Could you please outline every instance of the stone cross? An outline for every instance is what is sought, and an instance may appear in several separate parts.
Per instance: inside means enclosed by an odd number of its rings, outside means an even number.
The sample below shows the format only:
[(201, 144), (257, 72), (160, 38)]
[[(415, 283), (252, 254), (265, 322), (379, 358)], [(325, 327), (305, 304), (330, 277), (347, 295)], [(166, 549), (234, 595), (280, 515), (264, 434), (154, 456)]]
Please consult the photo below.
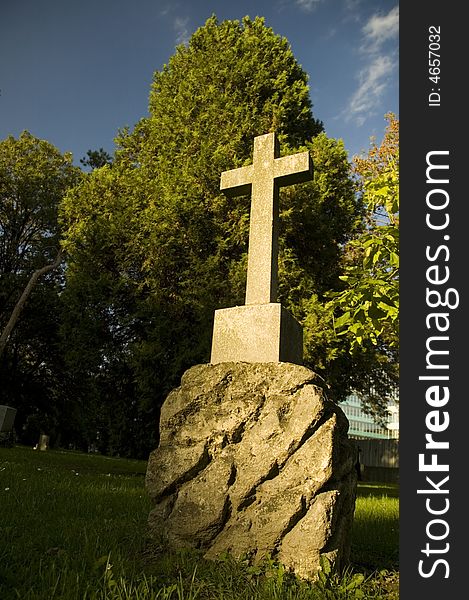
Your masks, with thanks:
[(245, 305), (274, 303), (277, 299), (278, 257), (279, 187), (307, 181), (312, 179), (313, 170), (312, 161), (308, 151), (279, 158), (279, 144), (274, 132), (254, 138), (253, 164), (221, 173), (221, 190), (231, 196), (251, 194), (251, 206), (246, 296)]
[(305, 152), (279, 158), (279, 146), (274, 132), (254, 138), (253, 164), (221, 173), (221, 189), (228, 195), (238, 195), (251, 194), (251, 206), (246, 296), (245, 305), (215, 310), (212, 342), (211, 363), (234, 362), (286, 362), (302, 364), (303, 350), (303, 340), (302, 327), (296, 320), (277, 300), (279, 203), (279, 187), (312, 179), (313, 166), (309, 153)]

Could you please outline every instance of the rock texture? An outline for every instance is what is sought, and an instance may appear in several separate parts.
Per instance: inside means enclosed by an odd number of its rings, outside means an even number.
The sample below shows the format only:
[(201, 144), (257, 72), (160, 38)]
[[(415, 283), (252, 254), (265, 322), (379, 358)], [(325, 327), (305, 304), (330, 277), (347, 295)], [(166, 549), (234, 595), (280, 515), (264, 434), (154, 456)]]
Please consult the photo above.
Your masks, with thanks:
[(180, 387), (170, 392), (161, 410), (159, 447), (150, 455), (145, 484), (154, 506), (149, 516), (150, 531), (174, 549), (189, 547), (202, 549), (208, 559), (227, 552), (237, 557), (249, 557), (255, 562), (268, 555), (277, 559), (301, 577), (311, 579), (316, 576), (320, 555), (325, 555), (340, 568), (348, 559), (351, 526), (355, 502), (356, 474), (355, 468), (356, 448), (347, 436), (348, 421), (340, 408), (323, 397), (321, 391), (314, 383), (316, 375), (304, 367), (288, 363), (223, 363), (193, 367), (183, 375)]

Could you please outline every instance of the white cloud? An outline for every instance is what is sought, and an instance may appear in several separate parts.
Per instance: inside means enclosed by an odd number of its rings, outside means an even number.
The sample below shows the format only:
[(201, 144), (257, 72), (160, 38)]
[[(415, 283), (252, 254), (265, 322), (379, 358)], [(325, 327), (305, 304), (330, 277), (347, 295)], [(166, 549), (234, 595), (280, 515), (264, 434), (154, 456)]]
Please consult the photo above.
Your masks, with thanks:
[(373, 114), (373, 112), (379, 104), (381, 98), (389, 83), (389, 79), (396, 67), (396, 63), (390, 56), (379, 55), (372, 60), (372, 62), (359, 72), (359, 86), (350, 99), (346, 116), (347, 120), (354, 119), (357, 125), (361, 126), (369, 115)]
[(369, 19), (363, 28), (363, 32), (365, 37), (364, 45), (362, 49), (368, 52), (375, 52), (380, 49), (384, 42), (398, 36), (399, 28), (399, 6), (395, 6), (389, 13), (383, 16), (376, 14)]
[(338, 30), (336, 27), (332, 27), (327, 30), (322, 37), (322, 39), (327, 40), (329, 40), (333, 38), (337, 35), (338, 31)]
[(190, 38), (190, 32), (188, 28), (189, 22), (189, 17), (176, 16), (180, 8), (180, 4), (177, 2), (168, 2), (160, 7), (158, 12), (159, 16), (171, 23), (171, 27), (175, 33), (175, 45), (183, 44), (187, 45)]
[[(366, 63), (357, 74), (358, 86), (350, 98), (347, 107), (343, 114), (346, 121), (354, 120), (358, 126), (363, 125), (367, 118), (375, 114), (397, 68), (397, 39), (399, 28), (399, 7), (395, 6), (385, 15), (375, 14), (370, 17), (362, 29), (363, 39), (360, 49), (362, 56), (366, 58)], [(392, 47), (387, 47), (388, 51), (384, 53), (384, 43), (393, 41)], [(383, 114), (387, 111), (384, 107)]]
[(296, 0), (296, 4), (302, 9), (306, 11), (311, 12), (316, 9), (317, 5), (323, 1), (324, 0)]
[(159, 15), (164, 17), (165, 16), (169, 14), (171, 10), (171, 6), (172, 5), (168, 4), (167, 5), (160, 9), (159, 11)]
[(189, 17), (176, 17), (173, 21), (173, 28), (176, 34), (176, 44), (188, 44), (190, 35), (189, 34), (188, 25), (189, 21)]
[(346, 10), (349, 11), (356, 11), (361, 3), (362, 0), (344, 0), (344, 5)]
[(360, 11), (359, 11), (362, 0), (344, 0), (344, 16), (343, 21), (344, 23), (352, 21), (353, 22), (360, 22)]

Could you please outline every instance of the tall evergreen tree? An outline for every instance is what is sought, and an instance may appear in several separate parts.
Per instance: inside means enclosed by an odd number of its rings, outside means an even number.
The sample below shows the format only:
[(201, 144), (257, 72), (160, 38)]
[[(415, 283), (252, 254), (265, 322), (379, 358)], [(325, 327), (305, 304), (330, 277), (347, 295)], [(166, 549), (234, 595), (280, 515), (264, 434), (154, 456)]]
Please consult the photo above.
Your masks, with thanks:
[[(214, 309), (244, 303), (250, 202), (248, 197), (229, 199), (219, 192), (220, 172), (252, 162), (253, 137), (276, 130), (283, 155), (309, 149), (315, 164), (315, 181), (281, 190), (280, 273), (280, 300), (305, 323), (308, 365), (330, 379), (330, 394), (339, 398), (359, 382), (372, 357), (357, 362), (354, 377), (347, 372), (350, 364), (346, 341), (337, 340), (324, 314), (324, 292), (340, 287), (341, 249), (360, 221), (361, 205), (356, 196), (343, 143), (326, 137), (322, 123), (313, 117), (306, 75), (297, 62), (286, 39), (275, 34), (261, 18), (219, 22), (212, 16), (154, 77), (150, 95), (149, 116), (141, 120), (132, 131), (121, 131), (113, 166), (96, 169), (66, 197), (61, 210), (70, 260), (66, 295), (69, 318), (65, 326), (68, 360), (77, 375), (77, 389), (85, 402), (96, 407), (98, 396), (108, 398), (99, 408), (103, 424), (114, 419), (113, 427), (140, 432), (138, 448), (155, 443), (151, 438), (159, 405), (187, 367), (195, 363), (208, 361)], [(330, 367), (339, 354), (343, 359), (339, 370)], [(119, 373), (125, 373), (126, 388), (117, 385)]]
[(80, 163), (85, 167), (87, 167), (92, 170), (104, 166), (108, 164), (112, 164), (112, 156), (106, 151), (102, 147), (97, 150), (88, 150), (85, 156), (80, 159)]

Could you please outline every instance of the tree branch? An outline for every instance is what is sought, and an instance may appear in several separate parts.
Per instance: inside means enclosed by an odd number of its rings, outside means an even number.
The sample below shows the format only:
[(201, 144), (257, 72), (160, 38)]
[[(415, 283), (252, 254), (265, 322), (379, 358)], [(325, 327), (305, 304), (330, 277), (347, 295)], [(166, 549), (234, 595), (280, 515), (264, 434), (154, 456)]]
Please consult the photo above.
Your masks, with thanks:
[(9, 320), (0, 337), (0, 357), (1, 357), (5, 348), (12, 331), (15, 326), (27, 300), (30, 294), (40, 277), (57, 268), (61, 262), (63, 254), (62, 249), (60, 249), (55, 259), (52, 263), (34, 271), (29, 280), (21, 296), (15, 306), (12, 312)]

